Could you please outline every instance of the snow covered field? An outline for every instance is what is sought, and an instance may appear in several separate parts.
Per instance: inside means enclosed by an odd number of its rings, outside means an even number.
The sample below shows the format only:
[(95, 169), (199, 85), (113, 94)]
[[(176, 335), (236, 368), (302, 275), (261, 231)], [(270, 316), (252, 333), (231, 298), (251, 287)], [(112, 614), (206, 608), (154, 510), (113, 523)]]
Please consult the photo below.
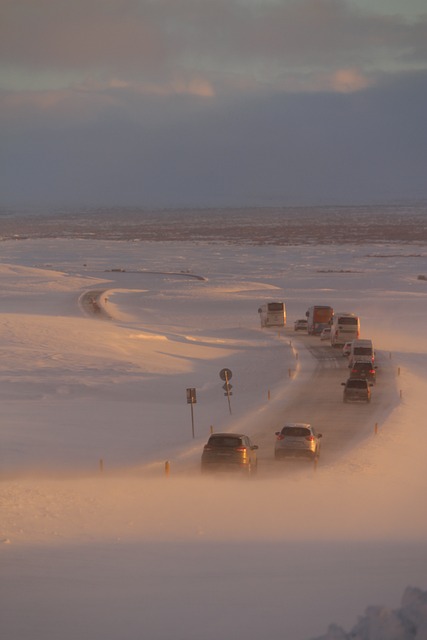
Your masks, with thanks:
[[(321, 635), (332, 621), (349, 629), (368, 604), (397, 607), (407, 585), (427, 589), (427, 514), (424, 497), (427, 489), (425, 410), (427, 366), (427, 282), (417, 277), (427, 273), (426, 247), (405, 245), (240, 246), (185, 242), (138, 242), (53, 239), (4, 240), (0, 246), (0, 429), (1, 569), (0, 608), (3, 636), (9, 640), (88, 639), (213, 640), (239, 637), (302, 640)], [(379, 355), (379, 379), (366, 425), (360, 418), (362, 407), (352, 406), (358, 433), (345, 455), (328, 454), (328, 425), (323, 424), (323, 453), (317, 472), (296, 465), (288, 471), (277, 470), (272, 460), (275, 426), (286, 419), (287, 407), (307, 389), (307, 404), (317, 365), (304, 336), (292, 332), (293, 321), (315, 302), (360, 314), (363, 336), (373, 338)], [(254, 481), (226, 477), (202, 478), (199, 471), (200, 452), (211, 430), (241, 431), (260, 437), (260, 472)], [(284, 332), (260, 330), (257, 310), (262, 301), (286, 300), (289, 323)], [(224, 366), (234, 372), (231, 416), (218, 373)], [(194, 439), (185, 388), (197, 388)], [(324, 399), (342, 409), (341, 386), (326, 390)], [(99, 295), (100, 311), (91, 307), (91, 298)], [(331, 432), (337, 414), (330, 412)], [(379, 427), (375, 435), (371, 415)]]

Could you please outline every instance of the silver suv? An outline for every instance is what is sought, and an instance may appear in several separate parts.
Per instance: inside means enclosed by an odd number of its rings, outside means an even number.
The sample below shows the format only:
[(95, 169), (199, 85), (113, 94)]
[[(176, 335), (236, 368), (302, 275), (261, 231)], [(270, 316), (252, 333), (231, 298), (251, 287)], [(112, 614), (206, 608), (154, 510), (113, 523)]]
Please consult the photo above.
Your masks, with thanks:
[(371, 391), (370, 387), (374, 385), (365, 378), (348, 378), (346, 382), (340, 383), (344, 386), (343, 397), (343, 402), (356, 401), (364, 401), (369, 403), (371, 399)]
[(279, 431), (275, 433), (276, 439), (274, 453), (276, 461), (288, 457), (302, 457), (317, 461), (320, 454), (320, 443), (321, 433), (316, 433), (315, 429), (308, 423), (288, 423)]

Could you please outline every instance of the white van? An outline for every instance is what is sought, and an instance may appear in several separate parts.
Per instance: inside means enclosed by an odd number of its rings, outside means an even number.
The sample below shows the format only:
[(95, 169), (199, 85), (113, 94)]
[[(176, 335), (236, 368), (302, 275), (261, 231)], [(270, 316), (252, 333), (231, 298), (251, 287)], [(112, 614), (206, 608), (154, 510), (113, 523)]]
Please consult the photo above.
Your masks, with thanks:
[(263, 305), (257, 310), (260, 315), (260, 319), (261, 327), (282, 327), (286, 326), (286, 307), (284, 302), (270, 302)]
[(338, 312), (333, 315), (331, 334), (331, 345), (335, 347), (343, 346), (345, 343), (359, 338), (360, 334), (360, 320), (358, 316), (352, 313), (346, 312)]
[(375, 354), (373, 345), (372, 340), (368, 339), (356, 339), (352, 341), (350, 350), (349, 359), (349, 367), (351, 367), (355, 361), (368, 361), (373, 363), (375, 359)]

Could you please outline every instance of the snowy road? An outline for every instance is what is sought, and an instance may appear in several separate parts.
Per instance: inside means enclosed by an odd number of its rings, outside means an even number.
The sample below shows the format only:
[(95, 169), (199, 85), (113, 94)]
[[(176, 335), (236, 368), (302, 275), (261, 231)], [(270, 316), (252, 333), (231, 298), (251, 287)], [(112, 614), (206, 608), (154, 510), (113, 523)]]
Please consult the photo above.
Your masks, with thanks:
[[(297, 352), (306, 350), (310, 357), (304, 359), (306, 368), (308, 361), (313, 368), (297, 386), (297, 390), (273, 411), (269, 411), (264, 423), (254, 431), (249, 426), (249, 431), (255, 443), (259, 446), (258, 458), (259, 464), (258, 469), (260, 476), (267, 476), (273, 473), (289, 473), (304, 472), (308, 467), (307, 461), (301, 459), (281, 461), (277, 462), (274, 458), (274, 433), (282, 428), (285, 422), (309, 422), (323, 435), (320, 461), (317, 467), (333, 464), (353, 447), (377, 432), (385, 418), (396, 406), (399, 402), (396, 380), (396, 372), (391, 353), (377, 352), (377, 384), (373, 387), (371, 403), (343, 403), (341, 382), (345, 381), (348, 376), (348, 360), (342, 356), (342, 351), (331, 347), (328, 342), (321, 342), (319, 337), (302, 334), (295, 335), (291, 328), (287, 326), (281, 337)], [(81, 298), (80, 303), (85, 312), (97, 319), (113, 318), (108, 315), (104, 302), (104, 296), (109, 292), (104, 290), (87, 291)], [(196, 462), (183, 464), (174, 462), (174, 470), (193, 473), (199, 469), (199, 456), (195, 456)], [(248, 431), (244, 426), (240, 431)]]
[(259, 457), (260, 472), (291, 465), (292, 470), (300, 468), (306, 462), (301, 460), (276, 462), (273, 458), (274, 432), (279, 430), (285, 422), (309, 422), (323, 435), (319, 467), (333, 463), (355, 445), (375, 432), (375, 424), (379, 428), (386, 415), (390, 413), (398, 402), (395, 368), (389, 354), (377, 353), (377, 383), (372, 389), (372, 403), (343, 403), (342, 398), (342, 390), (341, 383), (348, 378), (348, 360), (342, 356), (341, 350), (319, 342), (319, 338), (305, 335), (298, 338), (298, 348), (308, 350), (316, 360), (312, 377), (298, 387), (298, 391), (276, 416), (273, 422), (254, 435), (254, 441), (260, 446)]

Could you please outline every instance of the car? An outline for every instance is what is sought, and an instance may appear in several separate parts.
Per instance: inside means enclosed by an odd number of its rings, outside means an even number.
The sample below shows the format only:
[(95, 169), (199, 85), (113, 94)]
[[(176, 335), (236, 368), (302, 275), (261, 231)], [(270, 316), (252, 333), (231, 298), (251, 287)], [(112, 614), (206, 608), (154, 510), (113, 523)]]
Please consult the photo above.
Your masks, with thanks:
[(350, 370), (349, 378), (362, 378), (367, 379), (370, 383), (375, 384), (376, 382), (376, 366), (374, 366), (370, 360), (357, 360), (354, 361)]
[(340, 383), (344, 386), (343, 395), (343, 402), (356, 401), (364, 401), (369, 403), (371, 399), (371, 391), (370, 387), (373, 385), (365, 378), (348, 378), (346, 382)]
[(239, 433), (216, 433), (211, 435), (203, 449), (201, 460), (201, 468), (202, 472), (221, 470), (240, 471), (250, 474), (256, 473), (257, 467), (257, 455), (258, 445), (253, 444), (247, 435)]
[(274, 450), (274, 455), (276, 460), (292, 457), (300, 457), (315, 461), (318, 460), (320, 453), (320, 441), (322, 434), (316, 432), (314, 428), (308, 423), (286, 423), (280, 431), (275, 432), (276, 438)]
[(320, 334), (320, 340), (324, 341), (325, 340), (330, 340), (331, 334), (331, 328), (329, 327), (327, 327), (323, 329)]
[(351, 353), (352, 341), (349, 341), (344, 344), (342, 351), (343, 356), (345, 357), (349, 357), (350, 353)]
[(294, 330), (297, 331), (307, 331), (308, 326), (308, 322), (307, 319), (296, 319), (294, 323)]

